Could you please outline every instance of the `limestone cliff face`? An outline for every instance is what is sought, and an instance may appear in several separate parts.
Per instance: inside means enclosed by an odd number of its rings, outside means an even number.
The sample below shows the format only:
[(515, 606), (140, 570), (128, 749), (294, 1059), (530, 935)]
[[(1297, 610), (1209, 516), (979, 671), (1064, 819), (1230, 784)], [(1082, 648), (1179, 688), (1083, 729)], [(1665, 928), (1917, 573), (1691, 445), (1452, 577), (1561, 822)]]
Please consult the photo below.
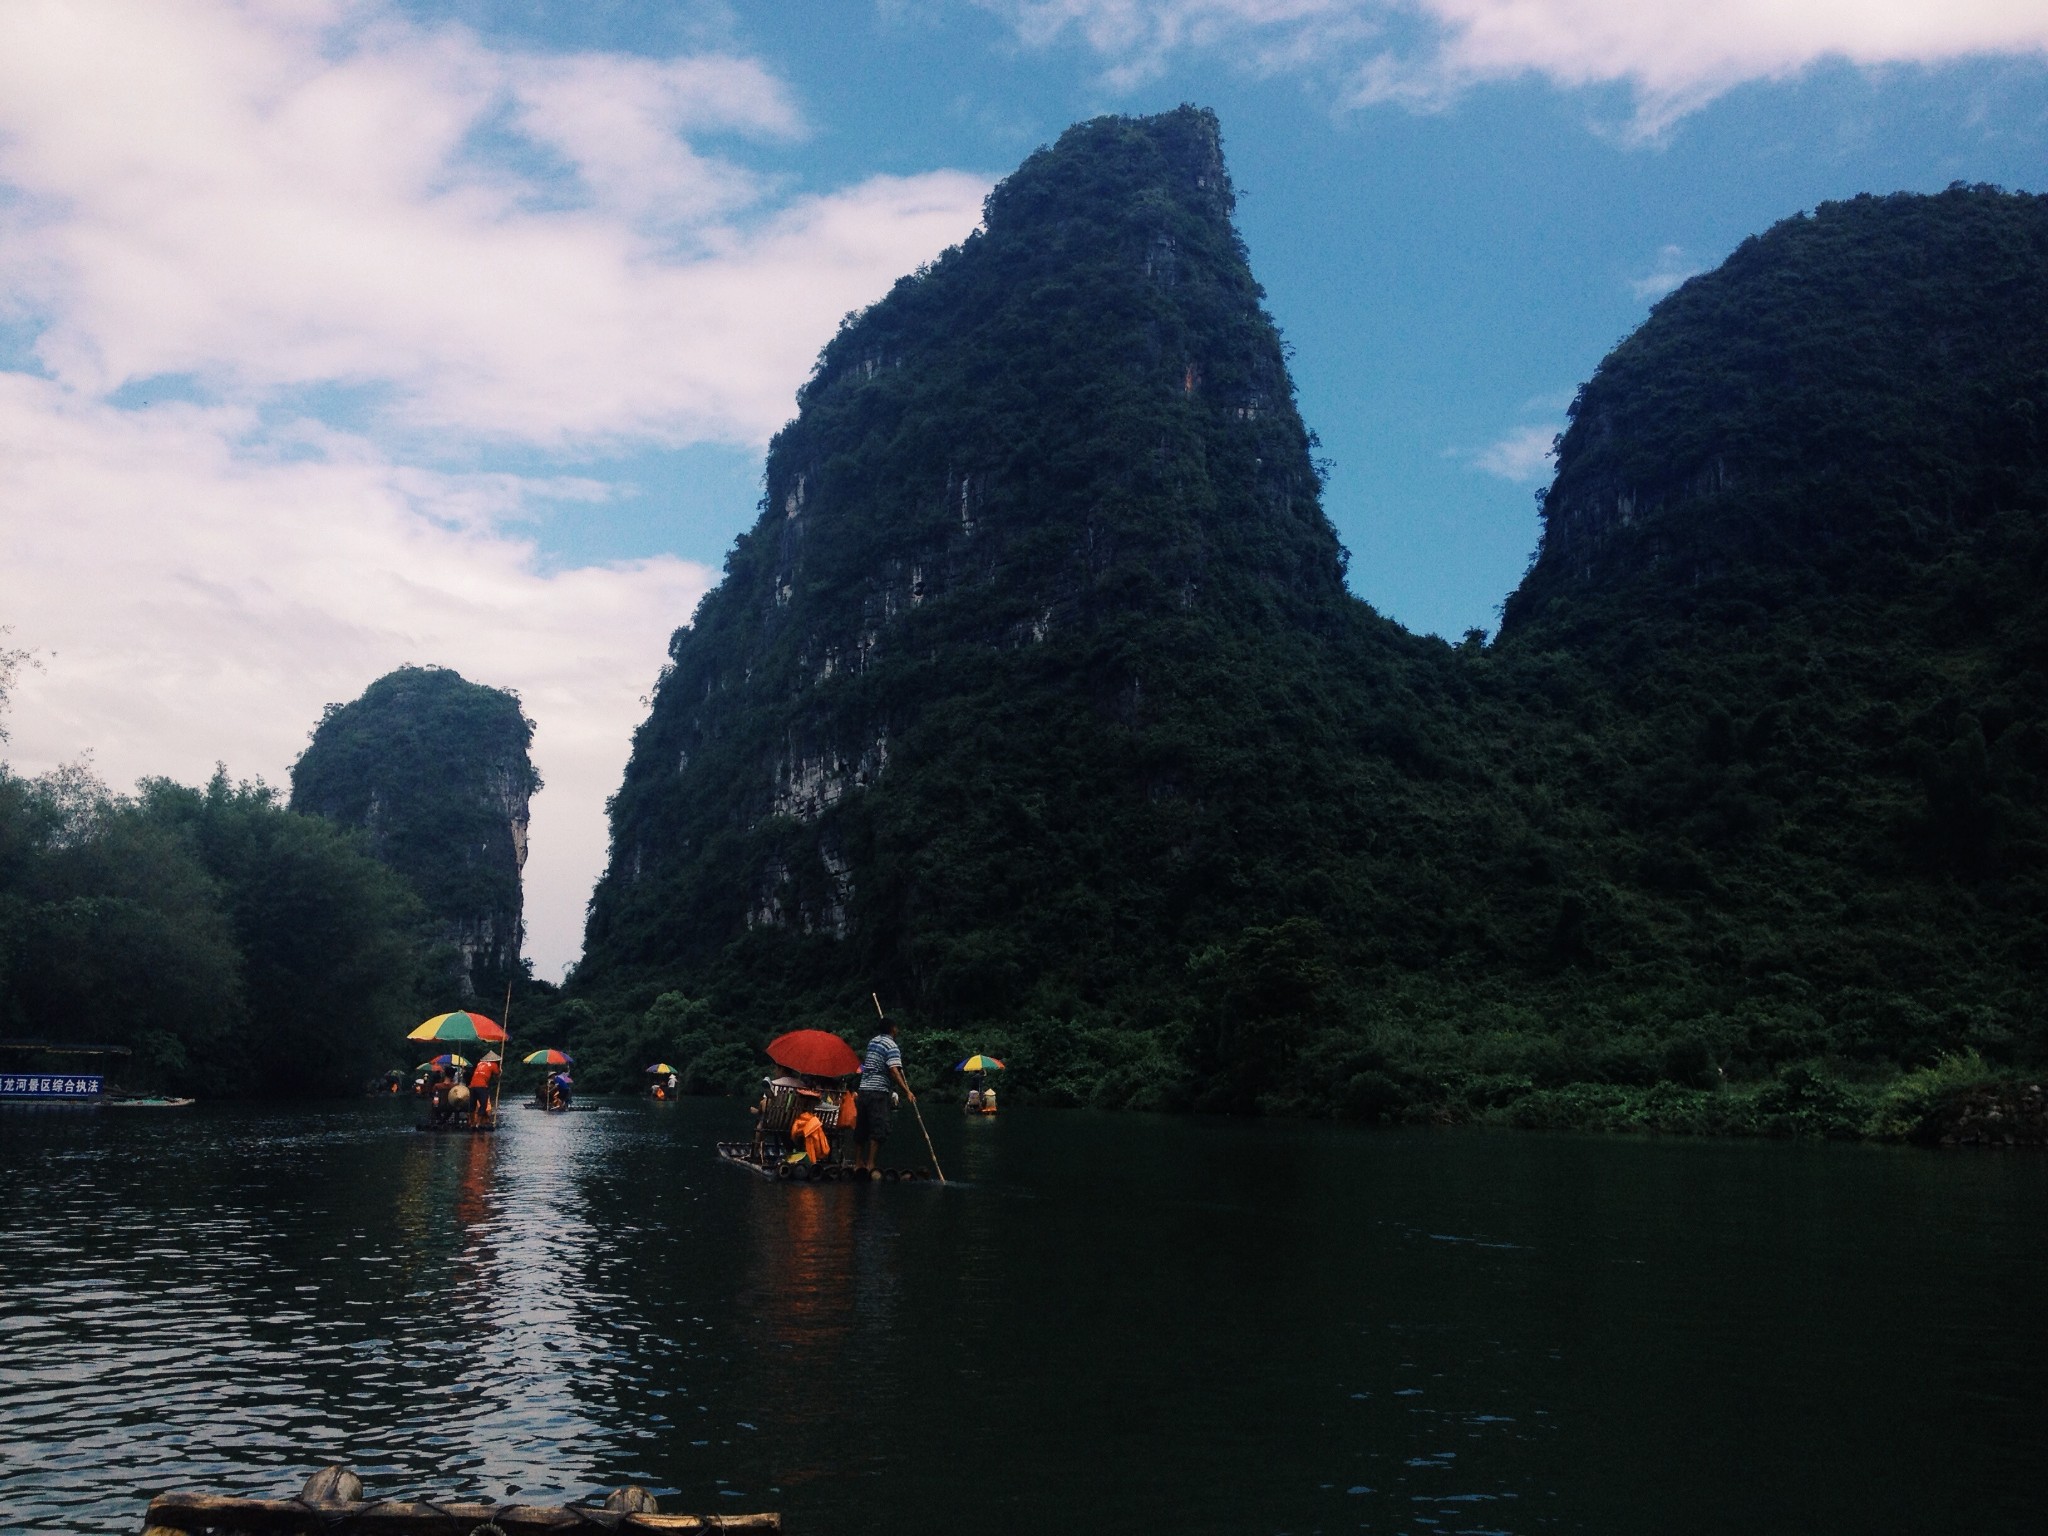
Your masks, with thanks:
[[(1343, 589), (1344, 556), (1319, 505), (1319, 481), (1275, 332), (1231, 221), (1233, 198), (1213, 115), (1187, 108), (1150, 119), (1097, 119), (1036, 154), (989, 197), (984, 228), (841, 328), (770, 450), (761, 512), (688, 628), (679, 630), (612, 812), (613, 860), (592, 902), (584, 979), (705, 967), (742, 936), (772, 932), (847, 947), (815, 963), (852, 976), (880, 972), (922, 996), (958, 961), (957, 930), (996, 893), (958, 894), (953, 880), (1033, 822), (1112, 840), (1119, 808), (1227, 819), (1247, 787), (1200, 746), (1203, 712), (1242, 712), (1247, 730), (1266, 730), (1254, 670), (1228, 659), (1251, 636), (1309, 644), (1365, 614)], [(1117, 882), (1098, 857), (1041, 846), (1010, 866), (1039, 888)], [(1125, 826), (1131, 858), (1164, 828)], [(957, 838), (950, 874), (938, 847)]]
[(379, 859), (404, 874), (418, 891), (452, 952), (449, 982), (463, 1001), (499, 989), (520, 960), (523, 938), (522, 868), (526, 859), (529, 799), (541, 786), (527, 752), (533, 729), (513, 694), (468, 682), (450, 669), (406, 667), (380, 678), (351, 704), (330, 706), (292, 772), (291, 807), (362, 829)]

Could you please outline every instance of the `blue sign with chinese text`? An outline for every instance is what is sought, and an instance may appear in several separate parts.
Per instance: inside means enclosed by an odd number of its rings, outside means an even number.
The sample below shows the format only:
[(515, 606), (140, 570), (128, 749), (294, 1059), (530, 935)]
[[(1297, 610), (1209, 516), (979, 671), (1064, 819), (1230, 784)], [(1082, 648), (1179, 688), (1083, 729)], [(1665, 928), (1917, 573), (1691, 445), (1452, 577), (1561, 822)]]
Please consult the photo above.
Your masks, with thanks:
[(70, 1099), (99, 1097), (102, 1093), (103, 1077), (98, 1074), (61, 1074), (0, 1072), (0, 1097), (23, 1097), (43, 1099)]

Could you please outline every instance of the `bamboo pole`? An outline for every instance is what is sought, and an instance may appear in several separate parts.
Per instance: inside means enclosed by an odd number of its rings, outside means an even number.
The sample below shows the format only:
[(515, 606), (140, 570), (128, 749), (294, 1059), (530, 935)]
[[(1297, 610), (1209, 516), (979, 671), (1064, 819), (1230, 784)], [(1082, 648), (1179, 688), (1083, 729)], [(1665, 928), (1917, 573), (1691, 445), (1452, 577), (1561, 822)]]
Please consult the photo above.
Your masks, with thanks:
[(509, 1030), (509, 1013), (513, 979), (508, 975), (505, 999), (500, 1021), (505, 1037), (500, 1046), (500, 1069), (493, 1079), (493, 1096), (491, 1112), (494, 1127), (498, 1125), (502, 1087), (510, 1062), (511, 1048)]

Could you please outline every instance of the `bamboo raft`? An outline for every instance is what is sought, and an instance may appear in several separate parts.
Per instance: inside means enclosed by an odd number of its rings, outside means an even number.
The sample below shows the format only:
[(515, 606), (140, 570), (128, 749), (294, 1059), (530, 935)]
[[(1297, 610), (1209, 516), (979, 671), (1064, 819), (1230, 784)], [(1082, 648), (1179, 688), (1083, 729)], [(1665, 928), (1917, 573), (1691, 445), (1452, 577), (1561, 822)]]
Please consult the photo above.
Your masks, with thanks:
[[(773, 1141), (764, 1146), (755, 1142), (721, 1142), (717, 1144), (717, 1155), (724, 1161), (770, 1180), (805, 1182), (857, 1182), (860, 1174), (848, 1161), (835, 1160), (821, 1165), (787, 1162), (787, 1148), (777, 1149)], [(933, 1180), (932, 1170), (912, 1167), (876, 1169), (881, 1180), (889, 1182), (919, 1182)]]
[(364, 1499), (362, 1481), (347, 1468), (331, 1465), (312, 1475), (299, 1496), (291, 1499), (249, 1499), (190, 1493), (165, 1493), (150, 1502), (143, 1536), (203, 1536), (207, 1533), (262, 1533), (272, 1536), (474, 1536), (562, 1536), (582, 1532), (718, 1532), (773, 1536), (781, 1531), (780, 1513), (736, 1514), (661, 1514), (654, 1496), (639, 1486), (616, 1489), (598, 1506), (577, 1503), (549, 1506), (425, 1500), (397, 1501)]

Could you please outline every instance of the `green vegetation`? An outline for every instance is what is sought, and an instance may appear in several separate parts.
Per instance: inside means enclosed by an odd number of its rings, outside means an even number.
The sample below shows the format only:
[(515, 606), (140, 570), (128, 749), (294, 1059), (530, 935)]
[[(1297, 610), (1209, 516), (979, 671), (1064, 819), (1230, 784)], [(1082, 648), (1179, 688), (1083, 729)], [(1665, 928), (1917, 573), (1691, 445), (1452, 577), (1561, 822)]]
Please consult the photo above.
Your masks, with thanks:
[[(1530, 1126), (1930, 1139), (1957, 1124), (2047, 1132), (2048, 1002), (2048, 199), (1977, 188), (1831, 204), (1774, 228), (1665, 299), (1580, 391), (1543, 504), (1544, 539), (1493, 643), (1413, 637), (1352, 597), (1284, 360), (1237, 235), (1215, 119), (1189, 110), (1079, 125), (991, 193), (984, 229), (841, 326), (769, 454), (763, 509), (672, 651), (612, 810), (612, 862), (592, 899), (585, 958), (565, 988), (526, 987), (518, 1037), (570, 1047), (584, 1088), (634, 1090), (664, 1057), (701, 1093), (743, 1090), (772, 1034), (813, 1025), (863, 1039), (880, 992), (924, 1081), (974, 1049), (1009, 1060), (1003, 1086), (1024, 1102)], [(120, 801), (78, 776), (0, 781), (0, 1002), (9, 1028), (129, 1039), (165, 1084), (270, 1088), (301, 1070), (266, 1031), (289, 1014), (322, 1082), (362, 1071), (434, 984), (515, 982), (530, 726), (512, 696), (409, 667), (327, 714), (293, 776), (293, 815), (260, 786), (152, 784)]]
[(770, 1034), (809, 1024), (864, 1036), (872, 987), (904, 1018), (919, 1071), (983, 1048), (1011, 1060), (1004, 1086), (1039, 1102), (1551, 1125), (1901, 1135), (1927, 1117), (1928, 1072), (1999, 1077), (2048, 1065), (2041, 957), (2048, 954), (2048, 521), (2048, 200), (1979, 188), (1834, 204), (1774, 229), (1665, 300), (1580, 392), (1545, 504), (1545, 539), (1494, 643), (1412, 637), (1351, 597), (1277, 338), (1236, 237), (1214, 118), (1186, 110), (1079, 125), (991, 194), (985, 229), (841, 327), (770, 453), (762, 513), (672, 652), (613, 810), (613, 861), (593, 900), (586, 956), (549, 1023), (604, 1086), (665, 1055), (707, 1091), (743, 1083)]
[(527, 755), (534, 727), (512, 693), (468, 682), (452, 669), (406, 666), (378, 679), (355, 702), (328, 706), (292, 773), (291, 808), (361, 830), (375, 856), (402, 874), (418, 894), (448, 947), (448, 980), (458, 998), (496, 999), (521, 968), (523, 897), (521, 883), (529, 800), (542, 784)]
[[(379, 681), (357, 705), (329, 709), (296, 775), (300, 793), (332, 816), (288, 810), (269, 786), (231, 782), (223, 769), (198, 790), (155, 778), (118, 797), (81, 765), (25, 780), (0, 765), (0, 1037), (127, 1046), (134, 1053), (114, 1069), (123, 1086), (222, 1096), (358, 1093), (373, 1074), (417, 1060), (400, 1036), (423, 1016), (451, 1007), (469, 942), (494, 918), (516, 935), (519, 875), (501, 805), (514, 798), (522, 834), (526, 796), (539, 785), (524, 757), (530, 728), (512, 698), (434, 669), (408, 669)], [(21, 651), (0, 651), (0, 708), (19, 668), (34, 659)], [(447, 913), (483, 913), (466, 928)]]
[(263, 785), (233, 784), (220, 772), (202, 790), (147, 780), (135, 797), (115, 797), (81, 768), (26, 781), (0, 768), (0, 1032), (10, 1037), (126, 1045), (134, 1056), (117, 1071), (125, 1086), (220, 1095), (347, 1093), (390, 1062), (394, 1028), (412, 1015), (424, 979), (421, 912), (402, 880), (365, 854), (354, 837), (318, 819), (290, 814)]

